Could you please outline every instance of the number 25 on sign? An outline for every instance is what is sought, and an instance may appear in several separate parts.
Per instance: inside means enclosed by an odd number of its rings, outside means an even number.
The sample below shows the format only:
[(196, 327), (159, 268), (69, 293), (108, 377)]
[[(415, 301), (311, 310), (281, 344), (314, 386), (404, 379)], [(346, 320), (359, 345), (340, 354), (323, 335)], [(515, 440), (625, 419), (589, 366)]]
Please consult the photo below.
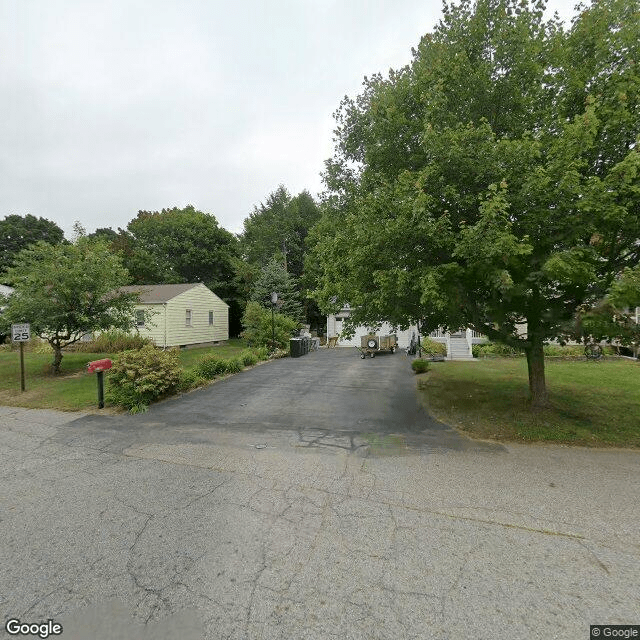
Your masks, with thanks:
[(21, 324), (12, 324), (11, 329), (12, 341), (20, 343), (20, 358), (21, 380), (21, 391), (25, 392), (25, 380), (24, 357), (24, 343), (30, 339), (30, 325), (26, 322)]
[(30, 326), (27, 322), (22, 324), (12, 324), (11, 327), (12, 340), (15, 342), (22, 342), (30, 340)]

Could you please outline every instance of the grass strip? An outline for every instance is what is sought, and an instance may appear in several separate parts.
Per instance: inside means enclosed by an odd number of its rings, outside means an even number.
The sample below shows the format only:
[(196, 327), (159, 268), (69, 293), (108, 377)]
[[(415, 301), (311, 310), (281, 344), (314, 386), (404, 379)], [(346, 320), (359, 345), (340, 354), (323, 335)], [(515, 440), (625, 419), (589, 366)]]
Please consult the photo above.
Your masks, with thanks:
[(497, 358), (469, 362), (452, 362), (434, 363), (428, 373), (419, 376), (420, 394), (430, 413), (443, 422), (459, 429), (475, 438), (527, 442), (550, 442), (589, 446), (640, 447), (640, 362), (615, 358), (599, 361), (546, 361), (546, 376), (549, 395), (549, 408), (533, 413), (529, 407), (527, 367), (525, 359)]

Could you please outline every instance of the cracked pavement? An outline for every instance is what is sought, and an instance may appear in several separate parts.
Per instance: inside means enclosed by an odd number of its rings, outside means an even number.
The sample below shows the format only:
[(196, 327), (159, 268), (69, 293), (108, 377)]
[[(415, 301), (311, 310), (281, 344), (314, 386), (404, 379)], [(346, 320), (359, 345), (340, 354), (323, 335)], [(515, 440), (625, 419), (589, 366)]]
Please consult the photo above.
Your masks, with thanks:
[(4, 617), (36, 622), (52, 618), (64, 626), (63, 638), (191, 638), (224, 639), (346, 638), (351, 639), (588, 638), (590, 624), (640, 624), (640, 452), (473, 442), (431, 419), (419, 405), (408, 361), (400, 354), (361, 361), (353, 351), (324, 351), (299, 358), (267, 363), (204, 389), (155, 406), (144, 415), (83, 415), (0, 407), (0, 449), (3, 461), (0, 494), (0, 605)]

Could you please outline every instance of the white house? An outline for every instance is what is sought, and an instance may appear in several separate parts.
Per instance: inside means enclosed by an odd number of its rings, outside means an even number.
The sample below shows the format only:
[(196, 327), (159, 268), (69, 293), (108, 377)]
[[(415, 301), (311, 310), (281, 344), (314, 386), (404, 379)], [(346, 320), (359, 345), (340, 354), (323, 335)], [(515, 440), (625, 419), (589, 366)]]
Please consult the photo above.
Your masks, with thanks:
[[(467, 327), (456, 332), (445, 332), (438, 330), (431, 333), (428, 338), (447, 346), (447, 359), (472, 359), (472, 345), (488, 341), (486, 337)], [(327, 338), (338, 337), (337, 346), (351, 347), (360, 346), (360, 337), (369, 333), (369, 328), (365, 326), (357, 326), (353, 337), (349, 338), (341, 336), (344, 321), (351, 313), (350, 305), (345, 305), (339, 313), (327, 315)], [(399, 348), (407, 348), (414, 335), (417, 340), (418, 332), (417, 326), (411, 326), (407, 329), (395, 331), (391, 324), (384, 321), (380, 329), (375, 332), (381, 335), (396, 334)]]
[(139, 293), (141, 303), (136, 306), (137, 331), (143, 336), (151, 338), (157, 347), (167, 347), (211, 344), (229, 339), (228, 305), (202, 283), (188, 284), (134, 285), (124, 287), (120, 290)]

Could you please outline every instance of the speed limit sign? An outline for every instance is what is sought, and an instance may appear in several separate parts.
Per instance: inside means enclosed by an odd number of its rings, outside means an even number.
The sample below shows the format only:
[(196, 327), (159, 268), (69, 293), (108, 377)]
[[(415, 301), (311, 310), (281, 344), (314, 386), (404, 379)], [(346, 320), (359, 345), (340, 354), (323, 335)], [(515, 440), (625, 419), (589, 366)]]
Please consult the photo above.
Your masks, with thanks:
[(11, 329), (12, 341), (17, 342), (24, 342), (30, 340), (30, 323), (23, 323), (21, 324), (12, 324)]

